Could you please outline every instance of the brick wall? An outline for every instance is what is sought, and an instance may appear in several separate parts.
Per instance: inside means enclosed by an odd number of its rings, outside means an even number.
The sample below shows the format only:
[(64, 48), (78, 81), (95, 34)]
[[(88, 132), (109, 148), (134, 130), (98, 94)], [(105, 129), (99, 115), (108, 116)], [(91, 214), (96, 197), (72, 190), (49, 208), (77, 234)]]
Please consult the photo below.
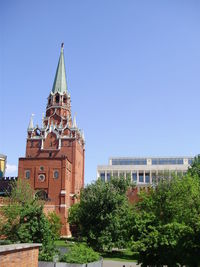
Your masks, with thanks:
[(38, 267), (38, 257), (40, 244), (15, 244), (11, 245), (6, 245), (0, 246), (0, 266), (3, 267)]

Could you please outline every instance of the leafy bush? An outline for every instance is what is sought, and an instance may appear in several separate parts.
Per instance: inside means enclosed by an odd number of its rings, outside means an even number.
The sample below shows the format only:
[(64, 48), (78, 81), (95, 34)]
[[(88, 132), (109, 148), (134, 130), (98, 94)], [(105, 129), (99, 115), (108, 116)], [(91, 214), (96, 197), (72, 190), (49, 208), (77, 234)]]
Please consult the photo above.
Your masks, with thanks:
[(0, 220), (0, 235), (5, 236), (7, 240), (11, 241), (13, 243), (19, 242), (24, 243), (42, 243), (42, 246), (40, 250), (40, 260), (45, 260), (49, 261), (53, 259), (54, 254), (56, 253), (54, 243), (55, 239), (57, 236), (54, 223), (52, 222), (57, 222), (58, 220), (55, 215), (51, 216), (49, 220), (45, 215), (43, 211), (43, 202), (39, 201), (35, 196), (35, 193), (27, 182), (23, 180), (19, 180), (12, 184), (12, 188), (11, 193), (7, 200), (8, 204), (1, 207), (0, 212), (1, 213)]
[(48, 214), (48, 219), (51, 225), (51, 230), (54, 236), (54, 238), (55, 240), (60, 238), (61, 229), (62, 225), (61, 218), (54, 212), (52, 212)]
[(62, 257), (61, 260), (61, 261), (69, 263), (76, 263), (80, 264), (92, 262), (97, 261), (100, 259), (100, 255), (91, 248), (88, 247), (84, 244), (74, 244), (69, 248), (69, 252)]

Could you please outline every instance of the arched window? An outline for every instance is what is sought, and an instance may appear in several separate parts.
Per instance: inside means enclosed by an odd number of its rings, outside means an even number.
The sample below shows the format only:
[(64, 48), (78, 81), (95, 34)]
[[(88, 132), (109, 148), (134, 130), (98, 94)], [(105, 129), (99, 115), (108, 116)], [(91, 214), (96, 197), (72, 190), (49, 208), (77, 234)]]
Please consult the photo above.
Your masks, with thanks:
[(37, 199), (43, 200), (47, 200), (48, 198), (48, 194), (43, 190), (39, 190), (41, 191), (38, 191), (35, 195)]
[(30, 179), (30, 170), (25, 170), (25, 177), (26, 179)]
[(63, 101), (66, 105), (67, 102), (67, 100), (66, 96), (64, 96)]
[(41, 134), (40, 130), (38, 129), (36, 129), (36, 136), (40, 136)]
[(58, 170), (54, 170), (53, 174), (53, 178), (58, 179), (59, 177), (59, 171)]
[(59, 103), (59, 95), (56, 95), (55, 101), (57, 102), (55, 103)]

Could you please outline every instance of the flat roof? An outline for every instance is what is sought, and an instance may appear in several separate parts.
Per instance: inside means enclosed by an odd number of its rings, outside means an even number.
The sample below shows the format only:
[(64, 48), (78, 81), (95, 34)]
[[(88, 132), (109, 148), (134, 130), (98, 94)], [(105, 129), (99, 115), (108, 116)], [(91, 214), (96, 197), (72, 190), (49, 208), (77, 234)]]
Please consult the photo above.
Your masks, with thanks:
[(7, 158), (7, 156), (3, 154), (0, 154), (0, 158), (5, 159)]

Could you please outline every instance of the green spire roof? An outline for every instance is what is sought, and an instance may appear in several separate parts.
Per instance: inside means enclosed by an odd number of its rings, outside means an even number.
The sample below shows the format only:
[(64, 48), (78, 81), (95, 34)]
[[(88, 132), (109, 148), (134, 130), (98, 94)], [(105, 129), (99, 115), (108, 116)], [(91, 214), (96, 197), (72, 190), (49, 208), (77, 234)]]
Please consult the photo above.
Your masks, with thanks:
[(55, 94), (57, 93), (62, 94), (67, 93), (67, 88), (66, 75), (64, 59), (64, 52), (63, 54), (64, 43), (62, 43), (61, 47), (61, 51), (59, 60), (58, 64), (54, 81), (53, 87), (51, 93), (51, 94)]

